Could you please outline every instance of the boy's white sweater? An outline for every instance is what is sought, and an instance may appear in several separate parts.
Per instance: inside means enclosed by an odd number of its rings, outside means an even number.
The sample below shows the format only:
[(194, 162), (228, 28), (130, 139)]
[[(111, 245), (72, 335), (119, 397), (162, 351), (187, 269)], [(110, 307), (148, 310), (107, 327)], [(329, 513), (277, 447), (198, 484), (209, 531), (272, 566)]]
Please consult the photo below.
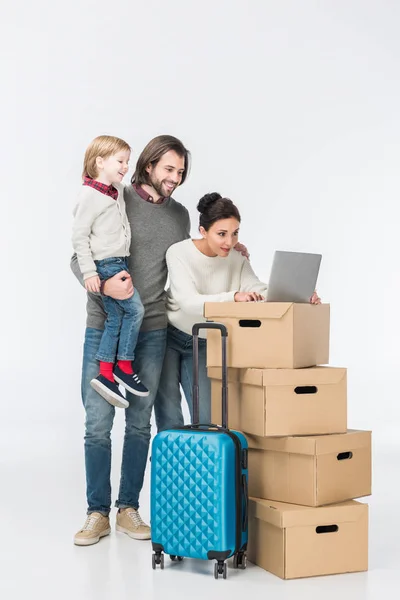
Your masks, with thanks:
[(80, 269), (85, 279), (97, 275), (95, 261), (111, 257), (120, 257), (129, 256), (131, 233), (129, 224), (126, 214), (122, 184), (112, 184), (118, 189), (118, 196), (116, 200), (89, 186), (82, 186), (74, 212), (74, 220), (72, 238), (72, 243), (77, 256)]

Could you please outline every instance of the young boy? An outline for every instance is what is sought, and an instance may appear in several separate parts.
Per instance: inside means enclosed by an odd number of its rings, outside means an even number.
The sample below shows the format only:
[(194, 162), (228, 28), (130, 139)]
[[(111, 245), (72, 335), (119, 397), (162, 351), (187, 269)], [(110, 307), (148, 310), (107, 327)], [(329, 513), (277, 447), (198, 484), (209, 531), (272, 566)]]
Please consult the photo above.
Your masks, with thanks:
[[(85, 153), (83, 173), (83, 184), (75, 210), (72, 241), (88, 292), (99, 293), (103, 282), (121, 271), (128, 271), (127, 261), (131, 238), (130, 228), (125, 209), (122, 180), (127, 172), (131, 149), (125, 141), (112, 136), (99, 136), (92, 141)], [(108, 296), (102, 297), (107, 317), (104, 331), (96, 358), (100, 363), (100, 371), (98, 376), (90, 381), (92, 386), (108, 403), (125, 409), (130, 405), (118, 388), (118, 383), (135, 395), (148, 396), (149, 392), (132, 369), (135, 348), (144, 314), (144, 309), (138, 292), (135, 288), (133, 296), (125, 300), (116, 300)]]

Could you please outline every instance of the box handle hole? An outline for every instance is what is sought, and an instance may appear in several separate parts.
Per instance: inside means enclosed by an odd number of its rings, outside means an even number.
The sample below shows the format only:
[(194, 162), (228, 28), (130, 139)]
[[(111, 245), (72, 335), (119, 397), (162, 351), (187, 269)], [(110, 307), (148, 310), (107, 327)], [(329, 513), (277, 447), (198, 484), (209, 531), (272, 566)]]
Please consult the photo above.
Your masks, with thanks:
[(345, 460), (350, 459), (353, 457), (353, 453), (349, 451), (350, 452), (343, 452), (338, 454), (337, 456), (337, 460)]
[(315, 386), (297, 386), (294, 391), (295, 391), (296, 394), (316, 394), (318, 390), (319, 389)]
[(337, 532), (339, 529), (340, 528), (336, 525), (327, 525), (323, 526), (317, 526), (316, 529), (316, 533), (319, 534), (330, 533)]
[(239, 321), (239, 325), (240, 327), (253, 328), (257, 328), (261, 327), (261, 321), (259, 320), (244, 319), (240, 319)]

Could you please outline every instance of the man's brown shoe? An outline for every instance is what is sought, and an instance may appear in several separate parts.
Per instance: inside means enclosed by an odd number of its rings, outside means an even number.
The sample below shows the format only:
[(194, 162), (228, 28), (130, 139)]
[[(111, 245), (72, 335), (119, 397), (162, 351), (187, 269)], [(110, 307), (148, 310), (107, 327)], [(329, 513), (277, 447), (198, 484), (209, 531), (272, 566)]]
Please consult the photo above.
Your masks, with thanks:
[(76, 533), (74, 540), (74, 544), (82, 546), (92, 545), (98, 543), (101, 537), (109, 535), (111, 531), (109, 517), (97, 512), (89, 514), (82, 529)]
[(151, 531), (149, 526), (143, 522), (138, 511), (136, 509), (128, 507), (117, 512), (116, 523), (116, 530), (125, 533), (130, 537), (134, 539), (146, 540), (151, 538)]

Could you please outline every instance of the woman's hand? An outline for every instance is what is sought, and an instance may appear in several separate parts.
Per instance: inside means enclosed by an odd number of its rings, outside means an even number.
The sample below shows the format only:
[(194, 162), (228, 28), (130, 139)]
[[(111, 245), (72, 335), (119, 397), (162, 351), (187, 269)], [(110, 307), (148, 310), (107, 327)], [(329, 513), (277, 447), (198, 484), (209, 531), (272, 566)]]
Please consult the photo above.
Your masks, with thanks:
[(316, 305), (321, 304), (321, 300), (316, 291), (315, 291), (310, 299), (310, 303)]
[(98, 275), (96, 275), (86, 279), (84, 283), (85, 285), (86, 290), (89, 292), (95, 293), (99, 293), (100, 291), (100, 279)]
[(256, 292), (236, 292), (234, 296), (235, 303), (236, 302), (244, 302), (261, 301), (265, 298)]

